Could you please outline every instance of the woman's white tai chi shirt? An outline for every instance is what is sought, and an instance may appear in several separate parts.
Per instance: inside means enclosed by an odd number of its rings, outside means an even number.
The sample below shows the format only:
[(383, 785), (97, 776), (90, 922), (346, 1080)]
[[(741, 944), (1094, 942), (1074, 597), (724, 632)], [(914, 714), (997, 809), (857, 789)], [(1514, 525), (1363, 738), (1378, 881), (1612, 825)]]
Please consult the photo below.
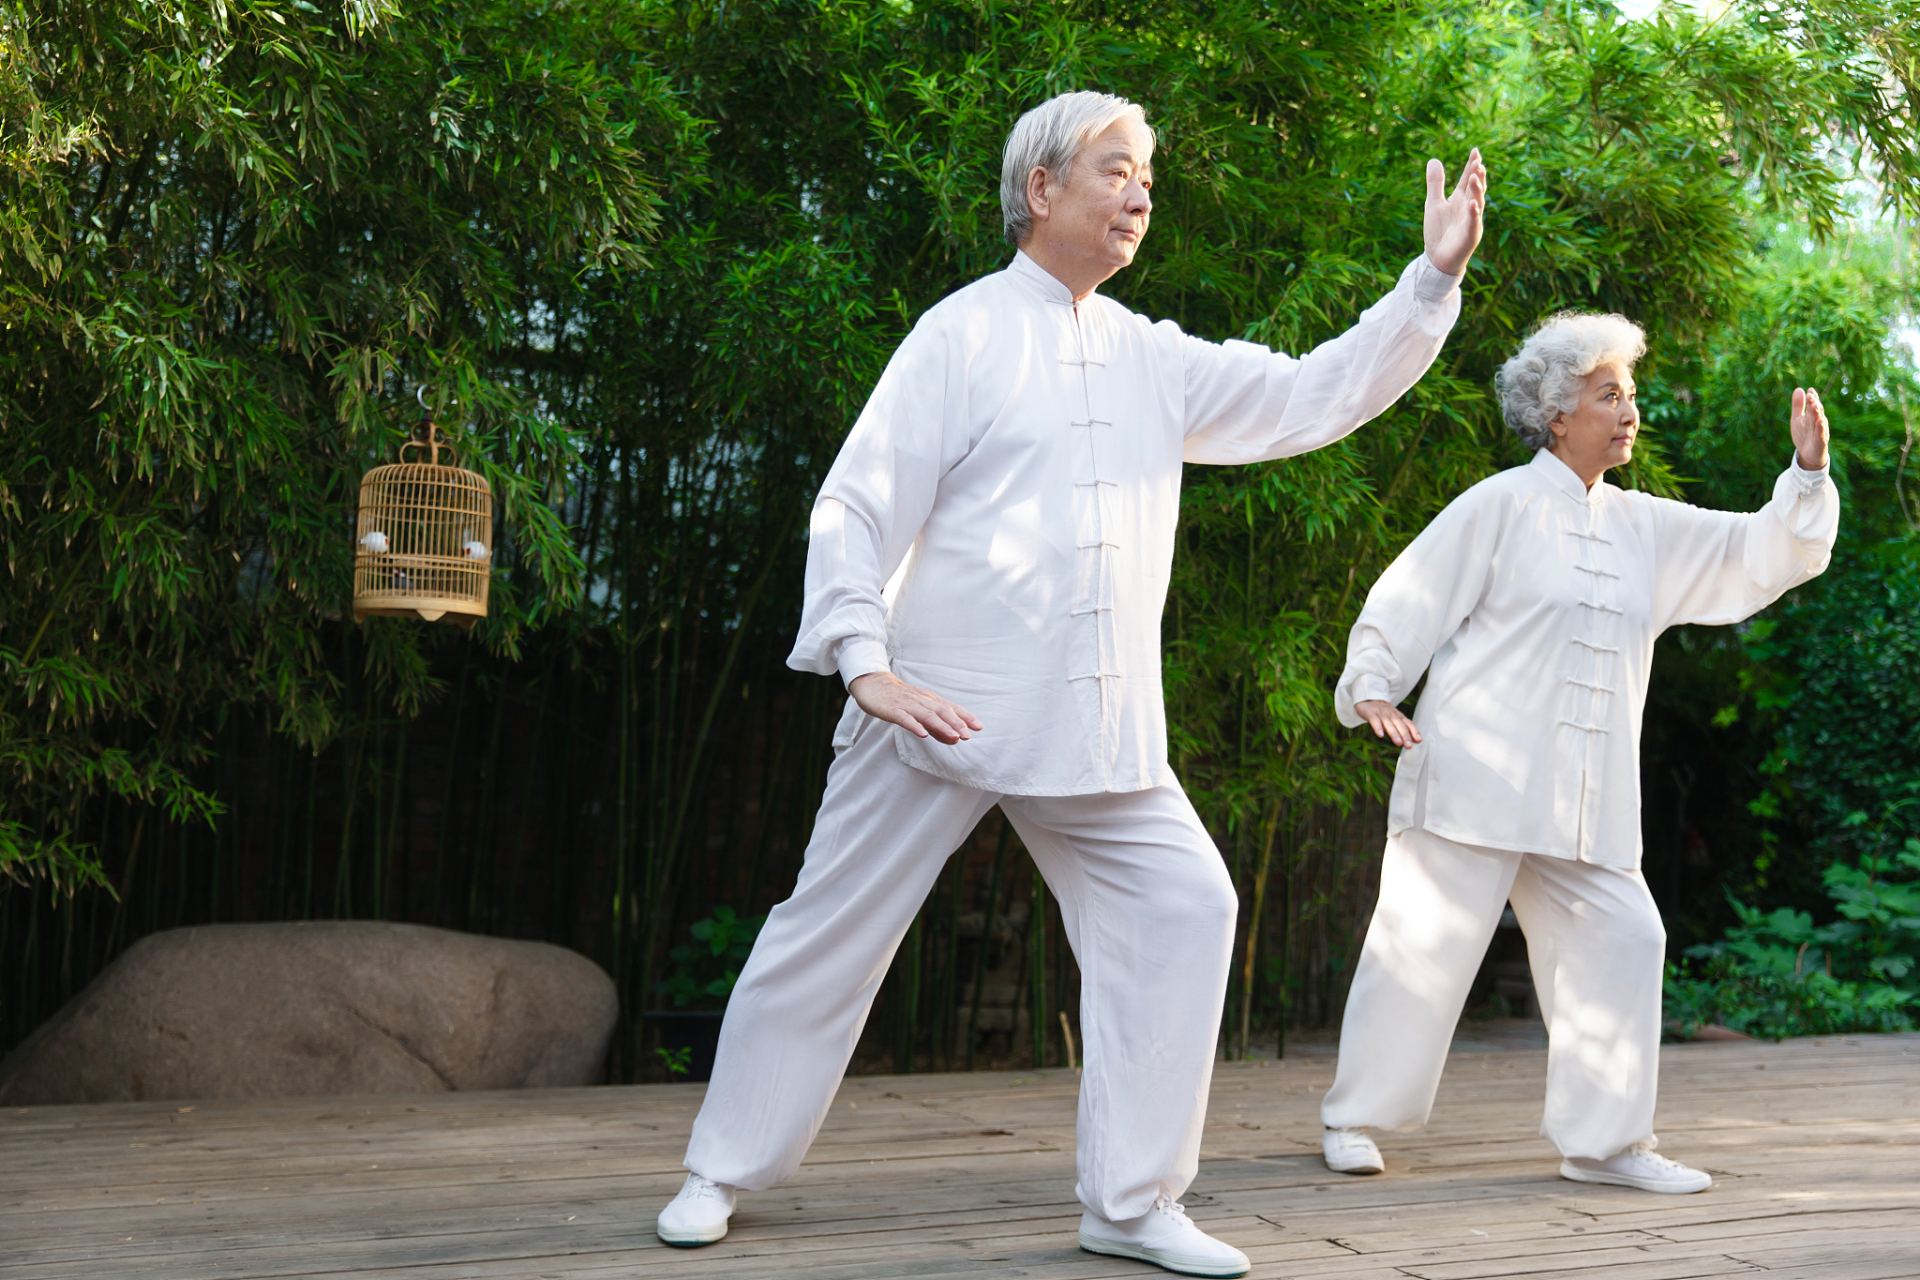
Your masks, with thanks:
[(1411, 826), (1424, 773), (1424, 830), (1462, 843), (1634, 869), (1640, 862), (1639, 736), (1655, 638), (1668, 627), (1682, 623), (1727, 624), (1743, 620), (1826, 568), (1839, 524), (1839, 500), (1826, 472), (1791, 467), (1776, 481), (1771, 501), (1756, 514), (1719, 512), (1621, 489), (1602, 480), (1589, 491), (1568, 465), (1543, 448), (1531, 463), (1483, 480), (1449, 504), (1385, 571), (1370, 593), (1350, 636), (1348, 661), (1335, 692), (1336, 713), (1345, 725), (1359, 725), (1354, 703), (1372, 698), (1398, 704), (1431, 665), (1414, 717), (1424, 741), (1401, 754), (1389, 808), (1390, 835)]
[[(1203, 342), (1166, 320), (1155, 324), (1097, 293), (1075, 305), (1069, 289), (1022, 253), (1006, 268), (952, 294), (927, 312), (896, 351), (827, 477), (812, 513), (801, 634), (788, 662), (796, 669), (853, 678), (883, 670), (954, 700), (982, 720), (985, 731), (952, 747), (893, 729), (899, 757), (911, 767), (983, 790), (1028, 796), (1146, 790), (1168, 781), (1159, 633), (1174, 544), (1183, 462), (1242, 464), (1299, 454), (1338, 440), (1394, 403), (1429, 367), (1459, 311), (1458, 281), (1419, 256), (1353, 328), (1298, 360), (1246, 342)], [(849, 741), (861, 713), (850, 701), (836, 741)]]

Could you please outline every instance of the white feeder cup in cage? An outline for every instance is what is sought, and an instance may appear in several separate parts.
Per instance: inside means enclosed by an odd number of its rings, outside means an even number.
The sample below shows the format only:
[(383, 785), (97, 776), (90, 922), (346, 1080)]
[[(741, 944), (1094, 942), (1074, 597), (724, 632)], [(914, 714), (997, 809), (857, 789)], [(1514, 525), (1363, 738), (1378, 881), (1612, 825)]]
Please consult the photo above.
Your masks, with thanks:
[[(357, 520), (353, 610), (356, 623), (372, 616), (409, 617), (431, 622), (444, 619), (467, 628), (486, 615), (492, 551), (486, 540), (492, 536), (492, 501), (489, 483), (477, 473), (439, 461), (442, 452), (457, 461), (439, 428), (429, 418), (416, 427), (412, 439), (400, 447), (400, 462), (373, 468), (362, 479)], [(423, 452), (427, 461), (408, 460), (409, 449)]]

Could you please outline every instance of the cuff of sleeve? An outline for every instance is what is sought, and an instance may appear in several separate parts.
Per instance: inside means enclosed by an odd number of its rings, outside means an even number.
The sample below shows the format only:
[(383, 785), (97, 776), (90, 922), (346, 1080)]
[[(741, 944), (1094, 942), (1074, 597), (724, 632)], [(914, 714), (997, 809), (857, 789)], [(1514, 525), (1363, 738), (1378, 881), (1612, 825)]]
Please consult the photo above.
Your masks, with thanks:
[(837, 652), (836, 663), (844, 683), (850, 687), (853, 681), (863, 675), (890, 670), (890, 664), (885, 643), (878, 640), (854, 637), (843, 640)]
[(1434, 303), (1444, 302), (1460, 288), (1465, 272), (1455, 275), (1442, 272), (1423, 252), (1413, 263), (1415, 296), (1423, 301)]
[(1802, 494), (1817, 492), (1829, 479), (1830, 467), (1823, 467), (1817, 470), (1809, 470), (1802, 467), (1795, 452), (1791, 459), (1788, 473), (1791, 477), (1797, 491)]
[(1392, 701), (1391, 692), (1385, 679), (1377, 674), (1365, 673), (1356, 678), (1351, 687), (1351, 695), (1354, 703), (1371, 700)]

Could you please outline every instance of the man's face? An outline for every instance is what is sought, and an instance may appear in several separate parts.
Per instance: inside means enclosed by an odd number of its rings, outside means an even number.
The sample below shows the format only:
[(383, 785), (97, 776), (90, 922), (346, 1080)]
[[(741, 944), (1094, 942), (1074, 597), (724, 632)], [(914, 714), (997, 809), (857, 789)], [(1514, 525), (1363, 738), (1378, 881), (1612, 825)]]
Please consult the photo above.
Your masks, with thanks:
[(1079, 260), (1105, 278), (1131, 263), (1150, 223), (1150, 207), (1152, 135), (1138, 120), (1123, 118), (1089, 141), (1078, 151), (1065, 182), (1060, 175), (1045, 175), (1046, 218), (1036, 218), (1034, 236), (1047, 240), (1049, 249)]

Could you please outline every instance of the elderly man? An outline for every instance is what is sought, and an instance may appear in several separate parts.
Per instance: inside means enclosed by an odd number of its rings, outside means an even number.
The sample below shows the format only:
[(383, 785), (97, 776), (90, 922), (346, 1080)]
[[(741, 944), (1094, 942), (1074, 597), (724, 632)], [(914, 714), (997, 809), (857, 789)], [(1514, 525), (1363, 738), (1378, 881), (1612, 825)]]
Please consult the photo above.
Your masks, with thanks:
[[(1794, 457), (1759, 513), (1713, 512), (1604, 483), (1605, 471), (1630, 461), (1639, 426), (1632, 366), (1645, 352), (1642, 330), (1620, 316), (1562, 313), (1538, 328), (1497, 376), (1504, 416), (1535, 459), (1483, 481), (1452, 501), (1377, 580), (1355, 625), (1334, 702), (1342, 724), (1365, 724), (1403, 749), (1393, 790), (1378, 899), (1346, 1007), (1335, 1083), (1323, 1104), (1325, 1160), (1337, 1172), (1380, 1173), (1383, 1164), (1367, 1128), (1412, 1129), (1427, 1120), (1455, 1025), (1481, 957), (1509, 900), (1523, 929), (1549, 1041), (1543, 1134), (1559, 1148), (1563, 1178), (1676, 1194), (1706, 1190), (1712, 1178), (1655, 1153), (1653, 1128), (1665, 935), (1641, 871), (1638, 738), (1655, 638), (1670, 625), (1737, 623), (1826, 568), (1837, 531), (1840, 501), (1827, 477), (1829, 431), (1817, 391), (1795, 390), (1789, 418)], [(1428, 678), (1413, 719), (1396, 709), (1425, 671)]]
[(1077, 1127), (1081, 1247), (1209, 1277), (1244, 1274), (1246, 1256), (1196, 1229), (1177, 1202), (1195, 1174), (1237, 904), (1219, 855), (1167, 764), (1158, 643), (1185, 461), (1224, 464), (1283, 458), (1336, 441), (1393, 403), (1430, 366), (1459, 310), (1458, 282), (1480, 237), (1486, 177), (1476, 152), (1449, 198), (1439, 161), (1429, 163), (1424, 254), (1352, 330), (1296, 360), (1244, 342), (1208, 343), (1132, 313), (1094, 290), (1132, 260), (1148, 228), (1154, 135), (1133, 103), (1083, 91), (1054, 98), (1020, 119), (1005, 146), (1001, 196), (1013, 263), (929, 309), (895, 353), (826, 479), (814, 509), (796, 669), (842, 675), (850, 691), (821, 808), (794, 895), (772, 911), (730, 1001), (712, 1082), (691, 1136), (686, 1186), (657, 1220), (661, 1239), (685, 1247), (722, 1239), (738, 1190), (762, 1190), (793, 1174), (823, 1121), (889, 961), (945, 860), (996, 803), (1015, 827), (1056, 896), (1083, 978), (1084, 1069)]

